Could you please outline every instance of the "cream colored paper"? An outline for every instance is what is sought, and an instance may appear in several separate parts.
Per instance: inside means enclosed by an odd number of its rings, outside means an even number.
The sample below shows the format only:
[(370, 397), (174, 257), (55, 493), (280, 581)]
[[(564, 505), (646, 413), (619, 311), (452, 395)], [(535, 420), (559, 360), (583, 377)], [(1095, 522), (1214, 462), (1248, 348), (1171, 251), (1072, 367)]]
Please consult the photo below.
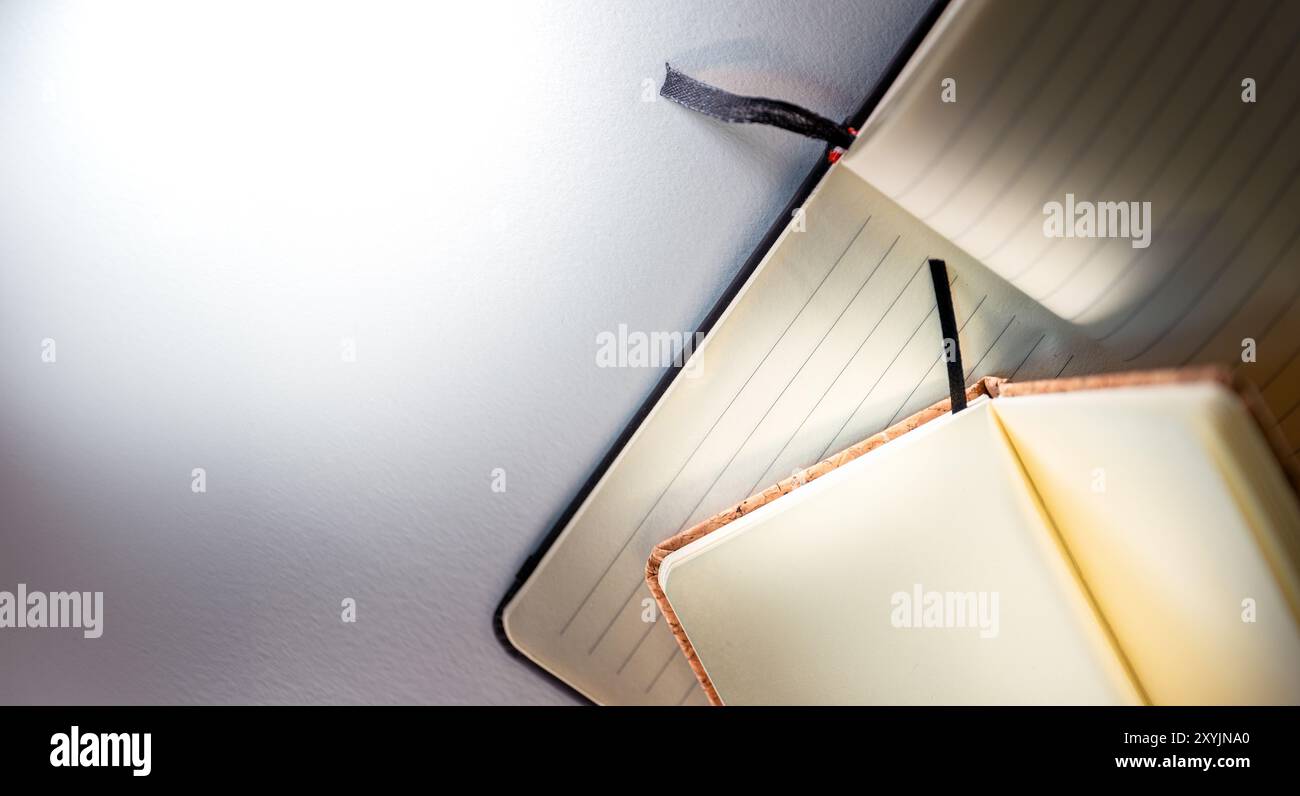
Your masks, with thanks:
[(996, 412), (1080, 570), (1150, 698), (1157, 704), (1300, 704), (1300, 590), (1297, 580), (1300, 509), (1270, 449), (1237, 396), (1219, 384), (1205, 383), (1007, 397), (995, 400)]
[[(1297, 167), (1295, 98), (1300, 9), (1293, 4), (1086, 2), (1028, 4), (997, 0), (953, 2), (852, 147), (805, 206), (805, 231), (786, 231), (696, 355), (700, 377), (676, 379), (504, 613), (508, 635), (524, 653), (599, 703), (703, 704), (704, 700), (641, 582), (646, 555), (655, 543), (946, 394), (932, 291), (921, 265), (926, 256), (945, 258), (951, 267), (968, 379), (989, 374), (1025, 379), (1205, 361), (1240, 361), (1244, 338), (1253, 339), (1258, 360), (1248, 366), (1295, 449), (1300, 445), (1300, 271), (1296, 265)], [(1040, 205), (1068, 189), (1089, 200), (1152, 198), (1152, 242), (1135, 250), (1127, 240), (1045, 239)], [(1240, 80), (1251, 75), (1258, 83), (1258, 102), (1242, 106)], [(939, 80), (957, 78), (958, 102), (940, 103)]]
[[(1261, 387), (1295, 450), (1300, 444), (1300, 147), (1300, 4), (1285, 2), (1086, 0), (1030, 4), (998, 0), (965, 0), (950, 5), (934, 35), (876, 112), (843, 162), (902, 207), (1030, 296), (1107, 347), (1120, 367), (1127, 370), (1208, 362), (1241, 362), (1247, 337), (1255, 342), (1250, 374)], [(1065, 203), (1068, 193), (1078, 202), (1149, 202), (1151, 235), (1148, 247), (1135, 249), (1128, 238), (1059, 238), (1044, 236), (1045, 203)], [(956, 102), (942, 101), (945, 79), (955, 80)], [(1255, 102), (1243, 102), (1243, 80), (1254, 80)]]
[(767, 485), (927, 405), (946, 394), (940, 330), (926, 258), (945, 258), (949, 265), (968, 378), (997, 373), (1029, 378), (1056, 376), (1067, 367), (1098, 368), (1096, 347), (878, 194), (853, 173), (836, 166), (804, 208), (805, 231), (788, 230), (696, 353), (696, 377), (678, 377), (509, 606), (504, 619), (511, 640), (530, 657), (598, 702), (618, 704), (703, 702), (704, 698), (667, 629), (660, 625), (643, 579), (646, 558), (653, 545)]
[[(933, 421), (667, 556), (658, 578), (725, 704), (1137, 704), (1142, 699), (991, 410), (994, 403), (982, 397), (963, 412)], [(921, 622), (929, 595), (975, 595), (953, 599), (962, 611), (944, 609), (938, 626)]]
[[(1237, 395), (1218, 383), (1205, 382), (980, 399), (965, 412), (940, 418), (676, 551), (663, 560), (658, 579), (720, 697), (728, 705), (774, 702), (788, 704), (1065, 704), (1143, 700), (1165, 705), (1300, 704), (1300, 590), (1297, 579), (1300, 506), (1254, 421)], [(911, 593), (965, 596), (967, 609), (923, 627), (894, 611)]]

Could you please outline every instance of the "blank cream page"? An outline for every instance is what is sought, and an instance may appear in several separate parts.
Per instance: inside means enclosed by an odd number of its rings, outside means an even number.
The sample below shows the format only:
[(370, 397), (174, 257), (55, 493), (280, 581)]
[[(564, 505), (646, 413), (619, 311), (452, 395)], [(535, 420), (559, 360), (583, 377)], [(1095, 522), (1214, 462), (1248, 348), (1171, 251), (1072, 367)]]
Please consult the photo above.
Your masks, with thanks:
[(660, 583), (725, 704), (1121, 704), (1141, 701), (1120, 657), (990, 410), (991, 402), (982, 398), (965, 411), (933, 421), (669, 555), (660, 571)]
[(949, 263), (967, 379), (989, 374), (1028, 378), (1056, 376), (1073, 362), (1096, 368), (1097, 347), (890, 202), (852, 172), (835, 165), (804, 208), (804, 225), (789, 227), (569, 523), (503, 615), (510, 640), (534, 660), (599, 703), (695, 704), (706, 700), (660, 617), (642, 579), (648, 554), (656, 543), (947, 395), (940, 331), (926, 258), (941, 257)]
[(993, 402), (999, 419), (1148, 695), (1157, 704), (1300, 704), (1300, 609), (1295, 552), (1300, 536), (1300, 508), (1271, 451), (1241, 401), (1221, 385), (1206, 383), (1083, 391), (998, 398)]

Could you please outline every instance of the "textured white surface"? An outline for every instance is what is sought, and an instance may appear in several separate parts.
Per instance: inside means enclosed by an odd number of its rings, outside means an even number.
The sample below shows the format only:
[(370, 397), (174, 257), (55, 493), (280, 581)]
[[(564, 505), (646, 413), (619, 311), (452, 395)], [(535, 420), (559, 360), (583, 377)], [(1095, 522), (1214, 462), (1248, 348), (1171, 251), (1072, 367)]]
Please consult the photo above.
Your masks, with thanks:
[[(462, 5), (51, 3), (0, 4), (0, 587), (105, 592), (104, 637), (89, 641), (73, 630), (0, 630), (0, 702), (386, 702), (553, 703), (571, 700), (499, 648), (490, 615), (520, 563), (565, 506), (656, 381), (658, 371), (596, 368), (595, 335), (604, 329), (685, 330), (696, 327), (822, 150), (817, 144), (767, 129), (725, 127), (662, 101), (642, 102), (647, 79), (657, 88), (664, 60), (734, 90), (787, 98), (839, 118), (854, 108), (926, 8), (921, 0), (850, 2), (475, 3)], [(208, 493), (190, 492), (193, 467), (207, 469)], [(358, 600), (358, 622), (340, 622), (342, 598)], [(356, 338), (357, 362), (342, 362), (340, 338)], [(494, 467), (507, 471), (505, 494), (489, 489)], [(56, 340), (57, 362), (41, 362), (42, 339)]]

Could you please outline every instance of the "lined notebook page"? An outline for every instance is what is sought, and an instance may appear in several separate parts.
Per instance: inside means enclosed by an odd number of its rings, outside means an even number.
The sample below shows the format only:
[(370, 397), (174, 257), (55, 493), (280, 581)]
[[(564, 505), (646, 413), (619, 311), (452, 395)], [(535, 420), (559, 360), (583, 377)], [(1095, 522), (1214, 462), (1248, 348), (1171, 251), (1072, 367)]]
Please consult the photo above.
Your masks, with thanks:
[(656, 543), (946, 395), (939, 323), (926, 260), (935, 256), (948, 260), (968, 380), (987, 374), (1032, 378), (1058, 376), (1067, 367), (1097, 368), (1101, 363), (1098, 347), (898, 208), (849, 170), (834, 166), (805, 207), (805, 231), (787, 230), (695, 354), (696, 377), (678, 376), (503, 614), (511, 641), (534, 660), (599, 703), (704, 704), (705, 699), (666, 626), (659, 620), (643, 581), (646, 558)]
[[(905, 209), (1111, 351), (1117, 365), (1127, 369), (1218, 361), (1240, 363), (1245, 337), (1255, 340), (1257, 360), (1247, 370), (1263, 391), (1293, 449), (1300, 448), (1300, 149), (1300, 6), (1291, 2), (1084, 0), (1035, 4), (988, 0), (967, 0), (953, 5), (844, 161)], [(1044, 204), (1064, 201), (1067, 193), (1086, 201), (1150, 201), (1151, 245), (1139, 249), (1123, 238), (1048, 238), (1044, 233)], [(941, 82), (955, 79), (956, 102), (942, 102)], [(1243, 102), (1243, 79), (1255, 80), (1256, 102)]]

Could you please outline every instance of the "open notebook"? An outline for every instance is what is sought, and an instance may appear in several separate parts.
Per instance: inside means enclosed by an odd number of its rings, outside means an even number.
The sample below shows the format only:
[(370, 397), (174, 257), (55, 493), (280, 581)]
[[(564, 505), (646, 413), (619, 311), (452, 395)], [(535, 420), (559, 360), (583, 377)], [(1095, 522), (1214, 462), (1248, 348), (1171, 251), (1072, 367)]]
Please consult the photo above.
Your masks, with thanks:
[[(903, 419), (947, 393), (934, 295), (925, 267), (928, 257), (947, 260), (968, 380), (994, 375), (1024, 380), (1204, 362), (1241, 363), (1270, 406), (1293, 454), (1300, 445), (1300, 147), (1300, 4), (1196, 0), (1187, 3), (962, 1), (948, 4), (873, 111), (853, 146), (823, 177), (730, 300), (691, 359), (693, 378), (674, 378), (503, 603), (499, 625), (515, 649), (600, 704), (703, 704), (707, 701), (644, 585), (644, 564), (652, 546), (780, 479)], [(1045, 203), (1151, 202), (1145, 248), (1132, 227), (1129, 238), (1046, 237)], [(1246, 77), (1256, 82), (1255, 103), (1241, 101)], [(946, 78), (955, 80), (956, 102), (942, 101)]]
[(1222, 375), (1200, 369), (1017, 383), (988, 379), (975, 392), (985, 393), (957, 414), (933, 408), (656, 547), (646, 573), (649, 585), (712, 701), (727, 704), (1007, 704), (1300, 704), (1300, 507), (1292, 483), (1258, 424), (1260, 418)]

